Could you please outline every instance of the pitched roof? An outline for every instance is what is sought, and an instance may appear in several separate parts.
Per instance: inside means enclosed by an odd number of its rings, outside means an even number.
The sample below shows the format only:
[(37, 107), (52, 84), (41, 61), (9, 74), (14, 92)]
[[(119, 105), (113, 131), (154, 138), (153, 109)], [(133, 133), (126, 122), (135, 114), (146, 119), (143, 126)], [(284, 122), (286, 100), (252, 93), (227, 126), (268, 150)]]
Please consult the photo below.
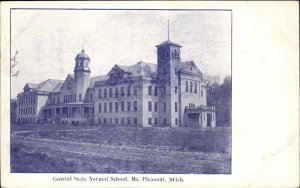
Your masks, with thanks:
[(91, 77), (90, 82), (90, 87), (94, 86), (95, 84), (95, 82), (107, 80), (108, 78), (108, 76), (106, 75), (98, 75), (100, 76)]
[(157, 74), (157, 65), (155, 64), (145, 62), (141, 61), (133, 65), (129, 66), (119, 65), (115, 65), (117, 66), (122, 69), (122, 70), (126, 72), (131, 73), (132, 76), (138, 76), (142, 75), (149, 76)]
[[(194, 61), (190, 60), (192, 61), (188, 61), (182, 62), (181, 61), (179, 71), (183, 72), (187, 72), (195, 74), (195, 73), (199, 75), (203, 75), (203, 74), (197, 66)], [(190, 68), (194, 67), (192, 68), (195, 68), (191, 70)]]
[(62, 80), (48, 79), (48, 80), (41, 82), (35, 90), (37, 91), (52, 92), (55, 88), (56, 90), (57, 85), (62, 84), (63, 82)]
[(50, 92), (60, 92), (61, 90), (61, 88), (63, 84), (63, 82), (59, 83), (56, 85), (56, 87)]
[(182, 46), (169, 40), (166, 41), (158, 45), (155, 46), (158, 47), (165, 45), (173, 45), (178, 47), (182, 47)]
[(38, 84), (31, 83), (27, 83), (27, 86), (32, 89), (34, 89), (38, 87)]
[(28, 87), (34, 91), (50, 92), (54, 92), (59, 91), (61, 86), (63, 82), (62, 80), (61, 80), (50, 79), (46, 80), (38, 84), (31, 83), (27, 83), (24, 88), (25, 90), (25, 87)]

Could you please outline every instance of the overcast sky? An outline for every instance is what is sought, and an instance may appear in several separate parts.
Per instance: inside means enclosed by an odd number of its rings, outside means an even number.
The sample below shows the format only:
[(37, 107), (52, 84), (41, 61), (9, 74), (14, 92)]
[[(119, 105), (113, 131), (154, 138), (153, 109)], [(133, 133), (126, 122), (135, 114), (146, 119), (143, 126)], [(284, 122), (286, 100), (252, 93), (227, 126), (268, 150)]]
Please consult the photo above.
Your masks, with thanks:
[(19, 53), (17, 57), (19, 63), (15, 69), (20, 71), (18, 77), (12, 77), (12, 97), (15, 97), (17, 93), (21, 92), (26, 83), (38, 83), (49, 78), (64, 80), (69, 73), (73, 74), (73, 71), (75, 63), (74, 58), (82, 49), (83, 41), (85, 50), (91, 59), (91, 76), (107, 74), (114, 64), (131, 65), (141, 60), (156, 64), (156, 49), (155, 45), (159, 44), (167, 40), (167, 20), (170, 20), (170, 40), (183, 46), (181, 53), (182, 61), (189, 60), (193, 60), (204, 74), (214, 75), (218, 75), (222, 78), (231, 74), (231, 13), (228, 11), (166, 11), (112, 10), (12, 10), (11, 34), (12, 42), (12, 54), (17, 50)]

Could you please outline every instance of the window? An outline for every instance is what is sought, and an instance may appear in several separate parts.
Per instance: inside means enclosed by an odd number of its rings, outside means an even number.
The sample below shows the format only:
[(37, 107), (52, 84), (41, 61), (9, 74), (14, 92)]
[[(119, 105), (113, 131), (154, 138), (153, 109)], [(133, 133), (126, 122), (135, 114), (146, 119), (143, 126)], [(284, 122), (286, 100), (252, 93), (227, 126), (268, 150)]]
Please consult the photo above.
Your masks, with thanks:
[(190, 82), (190, 91), (192, 94), (193, 90), (193, 84), (194, 83)]
[(124, 118), (121, 118), (121, 124), (124, 124)]
[(131, 111), (131, 102), (127, 102), (127, 111)]
[(148, 95), (152, 95), (152, 86), (148, 86)]
[(118, 118), (115, 118), (115, 124), (118, 124), (119, 123)]
[(179, 119), (175, 118), (175, 125), (178, 125), (178, 120)]
[(166, 102), (164, 102), (163, 105), (164, 112), (166, 112)]
[(131, 124), (131, 120), (129, 116), (127, 119), (127, 124), (130, 125)]
[(121, 95), (122, 97), (125, 96), (125, 88), (123, 87), (121, 87)]
[(168, 124), (167, 123), (166, 119), (164, 119), (164, 125)]
[(134, 86), (134, 94), (136, 97), (137, 93), (137, 86)]
[(152, 102), (150, 100), (148, 103), (148, 111), (152, 111)]
[(112, 124), (112, 118), (110, 116), (109, 121), (109, 123)]
[(175, 86), (175, 94), (177, 94), (177, 86)]
[(107, 119), (105, 117), (104, 119), (104, 124), (108, 123), (107, 122)]
[(104, 98), (108, 97), (107, 96), (107, 89), (104, 89)]
[(118, 88), (116, 86), (115, 91), (115, 97), (118, 97)]
[(101, 119), (100, 117), (98, 121), (99, 123), (100, 125), (101, 123)]
[(115, 102), (115, 112), (118, 112), (118, 102)]
[(138, 110), (137, 101), (134, 101), (134, 111), (137, 111)]
[(203, 97), (203, 90), (201, 90), (201, 97)]
[(152, 123), (152, 118), (148, 118), (148, 124), (151, 125)]
[(158, 118), (155, 118), (155, 120), (154, 124), (157, 125), (158, 123)]
[(107, 103), (104, 103), (104, 112), (107, 112)]
[(137, 118), (134, 118), (134, 124), (137, 124)]
[(154, 107), (154, 111), (157, 112), (158, 110), (158, 102), (155, 102)]
[(185, 85), (185, 89), (187, 93), (188, 91), (188, 81), (186, 81)]
[(121, 101), (121, 111), (125, 111), (124, 110), (125, 107), (123, 106), (125, 106), (123, 101), (122, 103)]
[(112, 97), (112, 92), (113, 94), (112, 89), (112, 88), (109, 88), (109, 97)]
[(93, 94), (91, 92), (90, 97), (90, 101), (93, 101)]
[(160, 52), (161, 52), (161, 56), (163, 60), (164, 58), (165, 50), (164, 52), (163, 48)]
[(98, 110), (99, 108), (99, 113), (101, 113), (102, 109), (102, 103), (99, 103)]
[(166, 95), (166, 87), (164, 86), (160, 89), (162, 89), (162, 94), (165, 95)]
[(154, 93), (155, 96), (159, 95), (158, 94), (158, 90), (157, 86), (155, 86)]
[(130, 96), (131, 94), (131, 86), (127, 86), (127, 96)]
[(102, 98), (102, 89), (99, 89), (98, 92), (98, 98)]
[(194, 85), (195, 85), (194, 93), (197, 93), (197, 83), (195, 81)]
[(113, 103), (109, 103), (109, 112), (112, 112), (113, 108), (112, 110), (113, 106)]
[(177, 112), (177, 102), (175, 102), (175, 112)]

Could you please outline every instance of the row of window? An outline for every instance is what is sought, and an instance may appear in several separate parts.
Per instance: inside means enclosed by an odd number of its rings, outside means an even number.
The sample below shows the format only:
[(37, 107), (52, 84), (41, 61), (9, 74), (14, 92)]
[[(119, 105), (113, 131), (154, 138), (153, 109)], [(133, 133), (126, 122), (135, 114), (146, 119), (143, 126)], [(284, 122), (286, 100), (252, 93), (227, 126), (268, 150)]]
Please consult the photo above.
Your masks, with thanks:
[(33, 107), (30, 107), (26, 108), (19, 108), (19, 114), (35, 114), (35, 108)]
[[(158, 125), (159, 121), (158, 123), (158, 118), (148, 118), (148, 124), (151, 125)], [(163, 125), (166, 125), (167, 123), (166, 119), (163, 119)], [(175, 124), (178, 125), (178, 120), (179, 119), (175, 118)], [(154, 119), (154, 123), (153, 121)]]
[[(151, 101), (148, 101), (148, 111), (150, 111), (151, 112), (153, 108), (151, 107), (153, 106)], [(154, 102), (154, 111), (157, 112), (158, 110), (158, 102)], [(166, 112), (166, 102), (164, 102), (163, 105), (163, 111)]]
[(130, 125), (131, 124), (136, 124), (134, 125), (138, 124), (138, 121), (136, 117), (132, 118), (128, 117), (127, 116), (126, 121), (125, 123), (125, 119), (124, 117), (120, 118), (115, 118), (113, 119), (112, 117), (108, 118), (104, 117), (105, 118), (99, 118), (98, 121), (99, 124), (120, 124), (124, 125), (126, 124)]
[[(98, 106), (98, 112), (101, 113), (102, 111), (105, 112), (118, 112), (120, 107), (120, 111), (125, 111), (125, 106), (125, 102), (118, 102), (112, 103), (112, 102), (110, 103), (99, 103)], [(128, 101), (127, 104), (127, 108), (126, 108), (127, 110), (126, 111), (138, 111), (138, 104), (136, 100), (135, 102), (134, 100), (133, 105), (132, 107), (132, 102)]]
[[(103, 89), (99, 89), (98, 92), (98, 98), (116, 97), (120, 97), (118, 96), (124, 97), (125, 95), (125, 87), (121, 87), (120, 90), (120, 94), (119, 92), (119, 88), (117, 87), (113, 88), (106, 89), (108, 88)], [(132, 90), (131, 86), (127, 86), (126, 93), (127, 96), (131, 96), (131, 90)], [(134, 86), (133, 87), (133, 95), (136, 96), (138, 91), (136, 90), (138, 90), (136, 85)]]
[(35, 104), (36, 102), (36, 97), (34, 96), (27, 96), (25, 97), (19, 97), (19, 102), (18, 100), (19, 104), (19, 105), (28, 104)]
[[(77, 95), (75, 94), (71, 94), (67, 95), (64, 95), (63, 98), (63, 102), (66, 103), (71, 102), (75, 102), (77, 99)], [(53, 96), (51, 99), (51, 104), (58, 104), (60, 103), (60, 99), (59, 96)], [(83, 100), (82, 99), (82, 95), (80, 93), (79, 95), (79, 101)]]
[[(68, 95), (64, 95), (63, 103), (64, 101), (64, 103), (73, 102), (77, 101), (77, 95), (75, 94), (70, 94)], [(82, 95), (80, 93), (79, 95), (79, 101), (83, 100), (82, 99)], [(59, 104), (59, 97), (57, 101)]]
[(194, 82), (194, 86), (193, 87), (193, 82), (190, 82), (190, 88), (189, 86), (189, 82), (187, 81), (186, 80), (185, 87), (186, 92), (194, 93), (192, 92), (197, 93), (198, 87), (197, 89), (197, 84), (198, 83)]
[[(165, 59), (169, 59), (170, 55), (170, 52), (167, 50), (163, 49), (159, 51), (158, 54), (160, 58)], [(178, 51), (176, 49), (171, 52), (171, 57), (177, 59), (179, 59), (179, 55), (180, 55)]]
[(35, 122), (35, 118), (19, 118), (18, 121), (20, 123), (34, 123)]
[[(153, 87), (152, 86), (148, 86), (148, 95), (150, 95), (154, 94), (154, 96), (157, 96), (158, 94), (158, 87), (157, 86)], [(164, 86), (162, 89), (163, 94), (164, 93), (166, 93), (166, 90)], [(154, 92), (152, 92), (153, 89), (151, 88), (154, 88)]]

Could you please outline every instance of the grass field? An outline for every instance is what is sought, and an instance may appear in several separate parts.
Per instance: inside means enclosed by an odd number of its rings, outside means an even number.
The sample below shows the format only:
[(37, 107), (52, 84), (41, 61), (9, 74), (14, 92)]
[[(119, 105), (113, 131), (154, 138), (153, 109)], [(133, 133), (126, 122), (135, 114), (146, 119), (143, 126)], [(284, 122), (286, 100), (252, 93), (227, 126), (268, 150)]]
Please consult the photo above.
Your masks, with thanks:
[(231, 128), (208, 128), (204, 129), (178, 128), (144, 128), (122, 127), (77, 126), (55, 125), (12, 125), (11, 130), (11, 172), (19, 173), (28, 172), (46, 172), (79, 173), (161, 173), (166, 174), (170, 173), (179, 174), (193, 173), (206, 174), (212, 174), (219, 173), (226, 174), (231, 173)]

